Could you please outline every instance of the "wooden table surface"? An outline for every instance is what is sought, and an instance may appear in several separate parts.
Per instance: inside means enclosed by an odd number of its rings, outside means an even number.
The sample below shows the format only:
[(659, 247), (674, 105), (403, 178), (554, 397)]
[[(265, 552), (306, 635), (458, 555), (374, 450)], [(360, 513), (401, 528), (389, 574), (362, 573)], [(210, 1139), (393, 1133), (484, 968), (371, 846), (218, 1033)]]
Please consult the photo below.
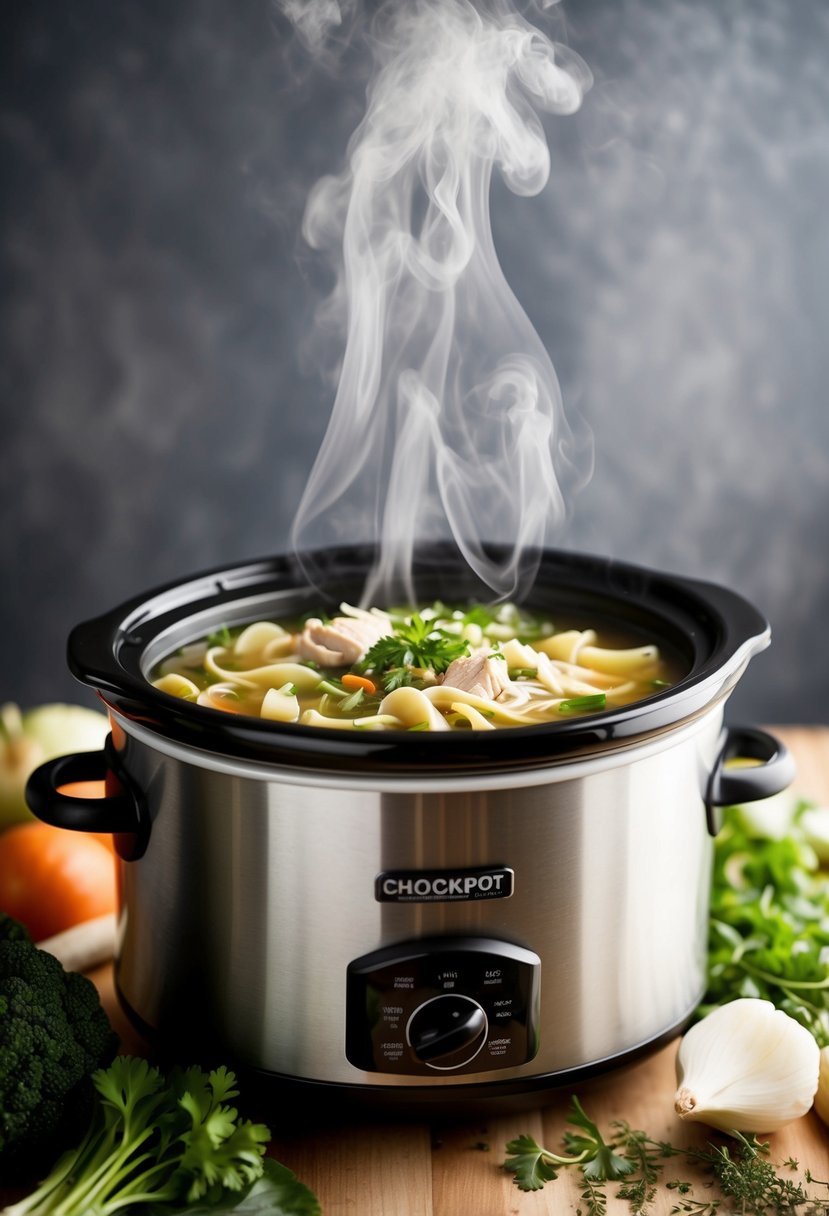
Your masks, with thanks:
[[(271, 1153), (291, 1168), (319, 1196), (324, 1216), (537, 1216), (575, 1212), (579, 1205), (577, 1170), (565, 1171), (539, 1193), (521, 1193), (501, 1167), (506, 1142), (523, 1131), (554, 1149), (560, 1146), (570, 1094), (568, 1090), (529, 1112), (456, 1124), (362, 1122), (355, 1118), (343, 1125), (279, 1134), (272, 1144)], [(682, 1125), (673, 1112), (675, 1041), (641, 1062), (594, 1081), (578, 1085), (578, 1095), (592, 1118), (604, 1129), (617, 1118), (677, 1145), (706, 1142), (705, 1128)], [(772, 1159), (780, 1165), (791, 1157), (800, 1162), (798, 1171), (780, 1170), (787, 1178), (802, 1179), (807, 1167), (816, 1178), (829, 1178), (829, 1133), (813, 1113), (771, 1136)], [(829, 728), (779, 728), (775, 733), (789, 744), (798, 763), (797, 789), (806, 796), (829, 803)], [(114, 997), (110, 968), (102, 968), (93, 975), (125, 1051), (142, 1052), (143, 1046), (121, 1012)], [(713, 1198), (704, 1176), (669, 1162), (663, 1175), (663, 1183), (679, 1177), (693, 1180), (696, 1197)], [(661, 1184), (650, 1210), (654, 1216), (667, 1216), (677, 1201), (677, 1193)], [(615, 1187), (609, 1186), (608, 1216), (630, 1212), (627, 1204), (612, 1197)]]

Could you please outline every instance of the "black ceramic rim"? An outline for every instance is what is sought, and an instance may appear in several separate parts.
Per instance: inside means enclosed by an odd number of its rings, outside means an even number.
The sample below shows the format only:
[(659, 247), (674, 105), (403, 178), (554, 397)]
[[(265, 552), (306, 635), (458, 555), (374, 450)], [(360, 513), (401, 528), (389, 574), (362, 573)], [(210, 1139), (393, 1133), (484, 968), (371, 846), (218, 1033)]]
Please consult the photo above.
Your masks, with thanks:
[[(372, 549), (355, 545), (314, 554), (315, 568), (323, 571), (323, 585), (333, 590), (327, 597), (309, 586), (296, 557), (280, 556), (217, 568), (148, 592), (76, 627), (68, 639), (68, 664), (75, 677), (96, 689), (110, 707), (166, 738), (215, 754), (297, 768), (345, 772), (429, 775), (475, 773), (535, 768), (628, 745), (697, 717), (729, 694), (752, 654), (767, 645), (770, 629), (764, 617), (740, 595), (720, 586), (593, 555), (545, 549), (527, 607), (590, 624), (611, 624), (668, 648), (680, 657), (687, 673), (672, 686), (632, 705), (556, 722), (484, 732), (349, 732), (273, 722), (201, 707), (155, 689), (147, 679), (148, 660), (165, 637), (192, 640), (224, 623), (224, 617), (249, 621), (269, 615), (262, 601), (278, 602), (269, 614), (287, 616), (335, 609), (341, 600), (357, 603), (372, 559)], [(424, 599), (440, 598), (453, 602), (485, 597), (452, 546), (439, 543), (421, 547), (415, 558), (415, 580)]]

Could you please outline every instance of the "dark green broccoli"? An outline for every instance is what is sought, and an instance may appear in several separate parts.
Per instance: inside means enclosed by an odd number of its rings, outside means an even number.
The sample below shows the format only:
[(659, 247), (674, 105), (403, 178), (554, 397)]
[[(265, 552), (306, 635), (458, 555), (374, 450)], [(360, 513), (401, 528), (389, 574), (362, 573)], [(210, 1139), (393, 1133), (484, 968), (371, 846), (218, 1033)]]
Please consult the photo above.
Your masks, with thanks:
[(20, 941), (31, 942), (30, 934), (24, 925), (5, 912), (0, 912), (0, 943), (8, 941)]
[(56, 958), (34, 946), (25, 931), (7, 916), (0, 919), (0, 1172), (25, 1172), (29, 1162), (36, 1162), (40, 1168), (62, 1148), (67, 1136), (76, 1134), (78, 1122), (87, 1119), (91, 1098), (90, 1073), (113, 1058), (117, 1043), (92, 981), (79, 974), (65, 971)]

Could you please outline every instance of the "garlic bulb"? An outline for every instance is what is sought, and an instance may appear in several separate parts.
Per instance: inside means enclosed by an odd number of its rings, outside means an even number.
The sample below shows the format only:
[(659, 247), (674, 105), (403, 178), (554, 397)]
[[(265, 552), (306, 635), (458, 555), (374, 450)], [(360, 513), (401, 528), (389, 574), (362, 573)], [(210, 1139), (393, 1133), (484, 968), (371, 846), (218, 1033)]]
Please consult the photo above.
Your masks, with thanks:
[(681, 1042), (677, 1062), (678, 1089), (675, 1098), (675, 1111), (684, 1119), (701, 1122), (723, 1131), (770, 1133), (809, 1111), (818, 1085), (820, 1051), (811, 1033), (783, 1011), (776, 1010), (770, 1001), (744, 997), (718, 1008), (688, 1031)]
[(818, 1088), (815, 1097), (815, 1108), (816, 1112), (823, 1122), (829, 1126), (829, 1045), (820, 1050), (820, 1062)]

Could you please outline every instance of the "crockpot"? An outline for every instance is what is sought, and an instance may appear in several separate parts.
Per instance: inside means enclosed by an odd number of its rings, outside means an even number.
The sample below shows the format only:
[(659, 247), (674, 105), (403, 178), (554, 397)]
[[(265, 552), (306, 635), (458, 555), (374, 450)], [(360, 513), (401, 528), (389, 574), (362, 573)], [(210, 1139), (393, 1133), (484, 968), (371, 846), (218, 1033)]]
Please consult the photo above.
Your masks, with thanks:
[[(39, 818), (64, 827), (115, 834), (120, 870), (120, 915), (115, 975), (119, 1001), (141, 1031), (163, 1050), (222, 1060), (300, 1097), (442, 1110), (549, 1090), (619, 1064), (668, 1039), (687, 1023), (704, 990), (711, 844), (721, 805), (770, 795), (789, 784), (793, 765), (784, 747), (764, 731), (723, 725), (724, 702), (752, 656), (769, 643), (769, 625), (755, 608), (727, 588), (588, 555), (545, 550), (528, 606), (569, 624), (616, 630), (660, 645), (682, 671), (676, 683), (633, 705), (535, 726), (477, 732), (334, 731), (228, 714), (171, 697), (150, 685), (148, 674), (161, 657), (221, 626), (316, 612), (359, 600), (373, 554), (356, 546), (314, 556), (327, 594), (310, 587), (296, 558), (278, 557), (215, 570), (150, 592), (73, 629), (67, 649), (72, 673), (99, 692), (111, 715), (112, 732), (103, 751), (62, 757), (37, 769), (28, 786), (29, 803)], [(417, 553), (414, 577), (422, 600), (460, 601), (483, 593), (452, 548), (430, 544)], [(60, 791), (68, 781), (106, 778), (106, 798), (85, 800)], [(737, 755), (755, 763), (728, 766)]]

